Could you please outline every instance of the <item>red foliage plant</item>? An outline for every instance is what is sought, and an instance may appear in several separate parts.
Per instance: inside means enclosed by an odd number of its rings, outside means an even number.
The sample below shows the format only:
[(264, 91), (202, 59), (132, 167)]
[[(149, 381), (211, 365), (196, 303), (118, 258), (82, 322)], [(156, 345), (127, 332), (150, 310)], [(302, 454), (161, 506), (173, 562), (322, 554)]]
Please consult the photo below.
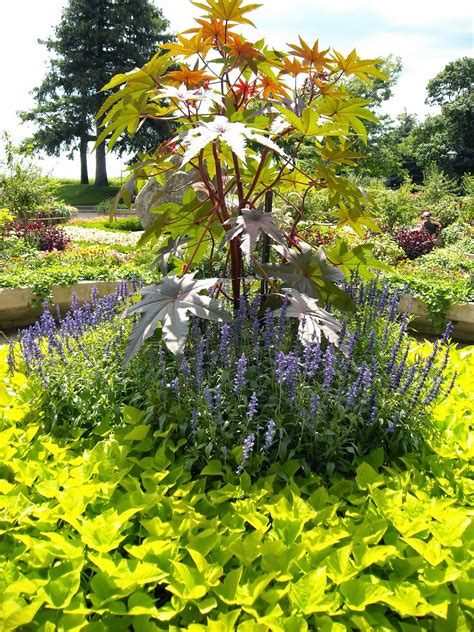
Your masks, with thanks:
[(406, 255), (410, 259), (415, 259), (431, 251), (435, 247), (437, 238), (422, 227), (417, 229), (402, 229), (395, 234), (395, 240), (399, 246), (403, 249)]
[(13, 235), (35, 245), (40, 251), (64, 250), (70, 243), (70, 239), (61, 227), (49, 225), (41, 221), (24, 222), (18, 221), (6, 223), (4, 230), (4, 234), (9, 235)]

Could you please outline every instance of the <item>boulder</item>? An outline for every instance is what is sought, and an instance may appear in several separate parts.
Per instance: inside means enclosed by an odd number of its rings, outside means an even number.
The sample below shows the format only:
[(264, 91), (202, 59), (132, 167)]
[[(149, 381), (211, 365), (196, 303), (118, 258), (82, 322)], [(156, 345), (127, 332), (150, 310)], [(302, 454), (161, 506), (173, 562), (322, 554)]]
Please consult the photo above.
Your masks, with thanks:
[(175, 172), (170, 175), (166, 180), (164, 185), (160, 185), (155, 178), (150, 178), (136, 198), (135, 203), (135, 208), (142, 225), (145, 230), (151, 225), (157, 216), (149, 211), (155, 207), (167, 202), (177, 203), (181, 203), (183, 195), (189, 186), (199, 182), (199, 173), (195, 168), (187, 172), (182, 171), (177, 167)]

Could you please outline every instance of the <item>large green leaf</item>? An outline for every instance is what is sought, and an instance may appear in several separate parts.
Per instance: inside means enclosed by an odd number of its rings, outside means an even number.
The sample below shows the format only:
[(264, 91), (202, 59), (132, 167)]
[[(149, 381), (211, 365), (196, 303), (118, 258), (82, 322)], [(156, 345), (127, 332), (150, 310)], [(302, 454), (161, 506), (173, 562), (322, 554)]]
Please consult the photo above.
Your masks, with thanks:
[(212, 287), (218, 279), (194, 280), (195, 273), (189, 273), (180, 278), (176, 275), (170, 275), (164, 278), (160, 284), (146, 287), (140, 291), (142, 299), (130, 307), (124, 312), (124, 316), (135, 314), (142, 315), (135, 324), (129, 338), (125, 361), (129, 362), (142, 346), (145, 340), (151, 337), (160, 321), (162, 324), (162, 333), (164, 342), (171, 352), (175, 354), (179, 353), (183, 348), (189, 327), (189, 314), (211, 320), (231, 320), (231, 315), (223, 309), (219, 302), (207, 296), (200, 295), (202, 291)]
[(271, 277), (281, 279), (284, 286), (294, 288), (308, 297), (317, 299), (324, 304), (328, 301), (343, 309), (354, 309), (354, 304), (351, 298), (334, 283), (345, 280), (343, 272), (336, 267), (328, 264), (323, 248), (313, 251), (308, 247), (303, 245), (300, 252), (292, 251), (286, 254), (287, 262), (282, 264), (266, 264), (262, 266), (265, 272)]
[[(321, 333), (331, 342), (335, 344), (339, 344), (339, 337), (338, 333), (341, 327), (340, 322), (324, 309), (319, 306), (316, 300), (304, 295), (297, 290), (293, 288), (285, 290), (290, 300), (287, 309), (287, 316), (299, 318), (299, 333), (301, 341), (304, 345), (308, 345), (321, 341)], [(282, 312), (279, 309), (277, 313)]]

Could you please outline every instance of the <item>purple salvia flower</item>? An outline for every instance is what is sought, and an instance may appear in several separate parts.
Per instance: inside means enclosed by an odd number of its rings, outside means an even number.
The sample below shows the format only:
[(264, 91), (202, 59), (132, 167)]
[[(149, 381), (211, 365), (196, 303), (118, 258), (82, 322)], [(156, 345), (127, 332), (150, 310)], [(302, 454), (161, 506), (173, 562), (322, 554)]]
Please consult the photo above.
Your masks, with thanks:
[(392, 295), (390, 299), (389, 306), (388, 315), (388, 319), (389, 321), (393, 321), (396, 317), (399, 303), (399, 299), (397, 291), (395, 291)]
[(308, 377), (312, 377), (316, 372), (321, 360), (321, 348), (319, 343), (314, 345), (310, 345), (305, 348), (304, 357), (304, 369), (305, 373)]
[(91, 301), (92, 306), (96, 307), (98, 299), (98, 290), (96, 286), (93, 286), (91, 289), (90, 293)]
[(335, 368), (336, 366), (336, 357), (334, 356), (332, 343), (327, 348), (325, 353), (324, 360), (323, 385), (324, 390), (328, 390), (331, 385), (332, 381), (335, 376), (336, 372)]
[(274, 316), (272, 311), (270, 308), (266, 308), (264, 316), (264, 344), (266, 348), (270, 347), (272, 345), (274, 337)]
[(444, 395), (446, 397), (449, 395), (453, 388), (458, 374), (456, 370), (453, 375), (452, 379), (445, 392)]
[(412, 406), (415, 406), (417, 403), (423, 387), (427, 381), (436, 356), (438, 352), (439, 341), (437, 339), (433, 346), (433, 351), (429, 356), (427, 360), (419, 382), (416, 389), (411, 402)]
[(370, 308), (373, 305), (376, 297), (377, 289), (377, 279), (374, 279), (369, 283), (367, 295), (367, 304)]
[(260, 294), (257, 294), (251, 304), (250, 311), (250, 319), (252, 326), (252, 330), (255, 336), (255, 332), (258, 331), (258, 311), (260, 306), (261, 296)]
[(255, 442), (255, 434), (252, 433), (245, 438), (243, 444), (242, 448), (243, 448), (241, 461), (236, 471), (236, 474), (240, 475), (244, 470), (247, 463), (253, 451)]
[(249, 421), (252, 420), (255, 415), (257, 411), (258, 403), (258, 399), (255, 391), (254, 391), (251, 396), (248, 407), (247, 412), (247, 418)]
[(183, 359), (180, 366), (181, 371), (183, 375), (187, 378), (189, 378), (191, 375), (191, 369), (185, 359)]
[(400, 384), (401, 379), (405, 371), (406, 367), (406, 363), (408, 355), (410, 348), (410, 342), (406, 346), (404, 353), (396, 369), (397, 370), (392, 371), (390, 382), (390, 389), (396, 389)]
[(315, 418), (314, 417), (319, 407), (320, 403), (320, 396), (317, 394), (313, 394), (311, 397), (310, 405), (309, 414), (311, 418)]
[(165, 389), (166, 387), (167, 381), (166, 372), (166, 368), (165, 355), (164, 351), (162, 347), (160, 347), (159, 350), (159, 363), (161, 374), (162, 385)]
[(451, 321), (448, 321), (447, 324), (440, 341), (442, 345), (446, 344), (451, 337), (454, 327)]
[(366, 354), (368, 357), (372, 356), (373, 350), (374, 352), (375, 342), (375, 333), (373, 329), (372, 329), (369, 334), (368, 339), (368, 343), (366, 349)]
[(72, 292), (71, 297), (71, 303), (70, 312), (74, 312), (80, 308), (80, 302), (78, 296), (76, 292)]
[(191, 419), (190, 423), (192, 432), (196, 432), (198, 425), (198, 419), (199, 415), (197, 410), (198, 409), (194, 408), (191, 413)]
[(209, 413), (211, 413), (213, 409), (214, 403), (212, 393), (210, 389), (206, 387), (203, 393), (203, 397), (207, 407)]
[(432, 401), (436, 399), (441, 389), (441, 385), (444, 379), (444, 375), (440, 373), (434, 382), (423, 403), (425, 407), (430, 405)]
[(389, 287), (388, 283), (384, 283), (382, 290), (379, 294), (377, 302), (376, 307), (377, 312), (381, 313), (387, 307), (387, 303), (389, 295)]
[(177, 395), (179, 395), (179, 386), (180, 388), (179, 378), (177, 377), (171, 381), (170, 385), (172, 389), (175, 393)]
[(411, 385), (414, 379), (417, 367), (414, 363), (410, 368), (406, 379), (399, 391), (399, 395), (401, 396), (405, 394)]
[(238, 396), (241, 391), (244, 384), (247, 367), (247, 359), (244, 353), (237, 361), (236, 364), (236, 374), (234, 380), (234, 391)]
[(229, 324), (223, 323), (221, 327), (221, 336), (219, 349), (220, 353), (221, 362), (224, 367), (229, 367), (229, 352), (230, 342), (231, 328)]
[(371, 407), (370, 411), (369, 420), (369, 424), (372, 425), (377, 421), (378, 415), (378, 409), (376, 405), (375, 404)]
[(272, 445), (276, 430), (276, 423), (272, 419), (267, 422), (264, 438), (264, 451), (268, 451)]
[(354, 331), (354, 333), (349, 334), (347, 349), (347, 353), (346, 364), (348, 366), (350, 365), (353, 359), (353, 357), (354, 351), (359, 339), (358, 333)]

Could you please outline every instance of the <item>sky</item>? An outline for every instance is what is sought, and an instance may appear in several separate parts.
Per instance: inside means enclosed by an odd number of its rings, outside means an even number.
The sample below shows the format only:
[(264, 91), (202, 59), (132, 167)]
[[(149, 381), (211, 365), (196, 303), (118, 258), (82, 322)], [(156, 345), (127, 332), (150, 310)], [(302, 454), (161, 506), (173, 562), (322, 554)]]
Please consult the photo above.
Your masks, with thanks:
[[(297, 42), (299, 35), (312, 44), (319, 37), (321, 47), (332, 47), (347, 55), (354, 47), (361, 57), (376, 58), (390, 54), (401, 57), (403, 69), (393, 97), (384, 104), (383, 112), (393, 116), (405, 111), (416, 114), (421, 118), (433, 110), (424, 104), (427, 82), (443, 69), (447, 63), (465, 56), (473, 57), (473, 33), (474, 3), (470, 0), (395, 0), (260, 0), (262, 6), (250, 15), (258, 29), (248, 29), (245, 35), (254, 40), (264, 36), (268, 44), (284, 50), (286, 43)], [(38, 38), (47, 38), (60, 19), (62, 10), (68, 0), (0, 0), (0, 14), (3, 26), (0, 47), (2, 94), (0, 101), (0, 132), (7, 130), (15, 142), (20, 142), (32, 130), (18, 120), (17, 111), (30, 109), (34, 104), (30, 91), (40, 83), (47, 70), (48, 54), (45, 47), (38, 43)], [(189, 0), (153, 0), (171, 23), (170, 31), (177, 32), (191, 27), (193, 16), (200, 15), (200, 10), (192, 6)], [(59, 177), (79, 178), (78, 156), (73, 161), (63, 155), (59, 158), (43, 157), (38, 162), (44, 172)], [(122, 163), (111, 155), (109, 159), (109, 176), (120, 176)], [(91, 155), (89, 163), (92, 174), (94, 161)]]

